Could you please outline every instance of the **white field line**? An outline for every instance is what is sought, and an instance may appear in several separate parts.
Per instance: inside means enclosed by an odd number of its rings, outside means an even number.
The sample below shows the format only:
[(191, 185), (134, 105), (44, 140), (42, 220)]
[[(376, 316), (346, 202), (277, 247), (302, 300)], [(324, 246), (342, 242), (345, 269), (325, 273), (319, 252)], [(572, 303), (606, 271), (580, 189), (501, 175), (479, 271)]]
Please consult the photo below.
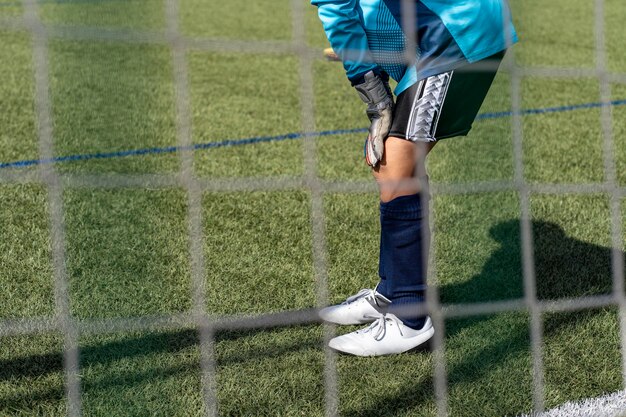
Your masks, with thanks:
[(585, 400), (578, 402), (569, 402), (551, 410), (536, 414), (525, 414), (518, 417), (626, 417), (626, 391), (619, 391), (614, 393), (609, 394), (599, 397)]

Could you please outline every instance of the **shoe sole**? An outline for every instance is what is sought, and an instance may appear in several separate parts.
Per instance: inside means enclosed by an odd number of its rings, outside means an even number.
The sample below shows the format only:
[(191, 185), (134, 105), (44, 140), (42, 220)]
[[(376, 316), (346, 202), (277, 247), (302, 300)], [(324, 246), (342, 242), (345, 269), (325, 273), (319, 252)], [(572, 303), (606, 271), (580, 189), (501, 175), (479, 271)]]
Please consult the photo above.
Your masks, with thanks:
[(363, 325), (372, 323), (375, 320), (364, 321), (356, 322), (358, 321), (348, 322), (342, 322), (334, 321), (326, 319), (319, 317), (323, 321), (321, 322), (332, 324), (344, 326), (357, 325)]
[(433, 338), (431, 337), (426, 341), (419, 345), (403, 353), (431, 353), (434, 351), (434, 347)]
[(374, 354), (372, 355), (360, 355), (336, 349), (330, 346), (328, 346), (330, 349), (342, 355), (360, 357), (372, 357), (389, 356), (394, 355), (411, 353), (430, 352), (434, 350), (433, 342), (432, 341), (434, 333), (434, 329), (430, 328), (433, 330), (429, 337), (424, 341), (416, 346), (405, 351), (400, 352), (396, 353), (391, 353), (379, 355)]

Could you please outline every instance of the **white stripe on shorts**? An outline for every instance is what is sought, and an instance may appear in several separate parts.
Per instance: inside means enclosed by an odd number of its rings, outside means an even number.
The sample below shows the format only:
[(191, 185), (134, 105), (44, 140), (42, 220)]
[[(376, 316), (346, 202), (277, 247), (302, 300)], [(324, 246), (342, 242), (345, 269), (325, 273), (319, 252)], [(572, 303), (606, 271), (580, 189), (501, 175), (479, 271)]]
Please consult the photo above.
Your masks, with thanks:
[(452, 71), (429, 77), (423, 80), (419, 81), (418, 91), (415, 96), (408, 122), (406, 136), (408, 140), (414, 141), (431, 142), (436, 140), (434, 136), (436, 131), (443, 104), (454, 72)]

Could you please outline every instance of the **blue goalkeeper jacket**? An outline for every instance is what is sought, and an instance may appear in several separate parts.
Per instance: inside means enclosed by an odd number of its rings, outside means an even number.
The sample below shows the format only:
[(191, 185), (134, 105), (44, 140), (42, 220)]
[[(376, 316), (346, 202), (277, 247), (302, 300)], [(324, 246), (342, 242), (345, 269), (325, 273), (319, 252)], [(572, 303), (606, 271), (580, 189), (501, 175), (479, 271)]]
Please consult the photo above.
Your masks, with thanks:
[(367, 71), (385, 72), (398, 82), (395, 93), (399, 94), (420, 79), (454, 69), (469, 63), (479, 61), (505, 49), (517, 41), (517, 35), (511, 21), (510, 10), (505, 0), (415, 0), (417, 38), (416, 65), (408, 67), (403, 53), (407, 39), (402, 27), (401, 0), (311, 0), (312, 4), (318, 7), (318, 13), (332, 47), (342, 59), (348, 78), (355, 84), (360, 82)]

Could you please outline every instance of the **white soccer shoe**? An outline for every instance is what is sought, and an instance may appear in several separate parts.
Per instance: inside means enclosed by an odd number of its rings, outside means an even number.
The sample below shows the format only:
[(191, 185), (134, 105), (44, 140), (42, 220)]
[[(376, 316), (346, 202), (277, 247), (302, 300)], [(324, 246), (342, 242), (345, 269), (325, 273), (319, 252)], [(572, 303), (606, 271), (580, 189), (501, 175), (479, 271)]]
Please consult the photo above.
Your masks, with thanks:
[(378, 314), (374, 322), (367, 327), (344, 335), (333, 338), (329, 343), (329, 347), (337, 351), (358, 356), (378, 356), (396, 354), (405, 352), (415, 348), (428, 341), (434, 335), (434, 329), (430, 318), (428, 316), (422, 329), (416, 330), (404, 325), (394, 314), (388, 313), (386, 315)]
[(377, 316), (382, 314), (391, 301), (376, 291), (371, 289), (362, 289), (356, 294), (348, 298), (343, 303), (324, 308), (319, 311), (320, 318), (325, 321), (341, 325), (349, 325), (370, 323), (375, 320)]

